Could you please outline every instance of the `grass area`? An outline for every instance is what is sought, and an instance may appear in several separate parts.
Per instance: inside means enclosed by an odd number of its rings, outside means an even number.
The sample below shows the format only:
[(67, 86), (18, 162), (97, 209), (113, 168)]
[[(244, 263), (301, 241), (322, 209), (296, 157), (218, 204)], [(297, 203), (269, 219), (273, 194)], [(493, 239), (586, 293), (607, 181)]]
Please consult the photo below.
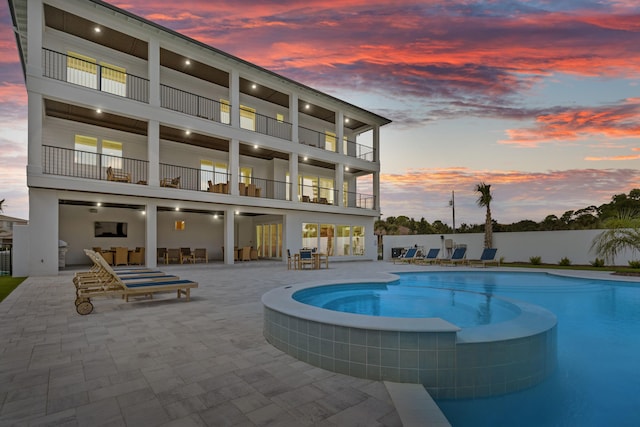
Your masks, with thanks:
[(26, 279), (26, 277), (20, 277), (0, 276), (0, 302), (4, 300), (16, 287)]
[(536, 265), (525, 262), (506, 262), (499, 265), (509, 267), (541, 268), (548, 269), (577, 270), (604, 271), (611, 271), (618, 274), (636, 275), (640, 276), (640, 269), (621, 266), (609, 266), (597, 267), (590, 265), (575, 265), (563, 266), (556, 264), (542, 264)]

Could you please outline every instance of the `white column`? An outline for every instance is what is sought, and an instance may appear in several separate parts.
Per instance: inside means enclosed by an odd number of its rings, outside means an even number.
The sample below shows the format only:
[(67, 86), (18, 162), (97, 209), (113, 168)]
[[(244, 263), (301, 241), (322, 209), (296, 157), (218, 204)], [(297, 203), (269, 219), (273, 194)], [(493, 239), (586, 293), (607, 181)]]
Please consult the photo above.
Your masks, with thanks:
[(231, 115), (231, 126), (235, 128), (240, 128), (240, 105), (239, 78), (239, 74), (237, 70), (232, 70), (229, 77), (230, 77), (229, 87), (230, 93)]
[(71, 236), (59, 236), (59, 215), (58, 198), (55, 190), (48, 190), (29, 188), (29, 275), (33, 276), (58, 275), (58, 239), (68, 242), (71, 240)]
[(29, 0), (27, 3), (27, 18), (28, 26), (27, 43), (26, 74), (41, 77), (43, 73), (42, 58), (43, 37), (44, 27), (44, 13), (42, 0)]
[(239, 187), (238, 189), (240, 167), (239, 162), (239, 141), (236, 139), (231, 139), (229, 146), (229, 172), (231, 175), (230, 185), (231, 187), (229, 193), (232, 195), (239, 195)]
[(234, 264), (235, 229), (234, 225), (235, 221), (235, 209), (231, 208), (225, 209), (224, 218), (224, 264)]
[(292, 140), (295, 144), (299, 142), (299, 111), (298, 113), (299, 107), (299, 100), (297, 94), (294, 93), (289, 95), (289, 120), (292, 125)]
[(155, 268), (157, 265), (157, 203), (154, 201), (148, 201), (145, 207), (146, 232), (145, 253), (145, 263), (148, 268)]
[(379, 172), (374, 172), (373, 175), (373, 184), (374, 206), (374, 210), (380, 211), (380, 174)]
[(28, 91), (28, 156), (27, 175), (36, 174), (42, 174), (42, 158), (43, 142), (42, 138), (43, 118), (43, 98), (41, 94)]
[(335, 129), (336, 137), (336, 152), (342, 154), (348, 154), (344, 152), (344, 141), (343, 143), (344, 135), (344, 121), (345, 119), (343, 111), (338, 111)]
[(372, 141), (374, 152), (374, 162), (379, 164), (380, 162), (380, 127), (376, 124), (373, 129), (373, 143)]
[(289, 173), (291, 188), (291, 201), (298, 201), (299, 194), (298, 193), (298, 164), (299, 158), (297, 153), (289, 153)]
[(342, 162), (336, 165), (335, 175), (335, 179), (337, 190), (338, 190), (337, 195), (338, 198), (337, 203), (338, 206), (344, 206), (344, 168), (345, 166)]
[(159, 144), (159, 122), (155, 120), (150, 120), (148, 123), (147, 150), (148, 166), (148, 175), (147, 184), (153, 186), (159, 186), (160, 181), (159, 172), (159, 159), (160, 161), (159, 152), (160, 147)]
[(374, 161), (378, 166), (378, 172), (374, 172), (373, 181), (373, 189), (375, 201), (375, 205), (374, 209), (378, 211), (380, 210), (380, 174), (379, 170), (380, 164), (380, 127), (376, 124), (373, 129), (373, 143), (372, 141), (374, 152)]
[(149, 104), (153, 106), (161, 106), (160, 91), (160, 48), (158, 40), (154, 39), (151, 39), (148, 44), (148, 64), (149, 86)]

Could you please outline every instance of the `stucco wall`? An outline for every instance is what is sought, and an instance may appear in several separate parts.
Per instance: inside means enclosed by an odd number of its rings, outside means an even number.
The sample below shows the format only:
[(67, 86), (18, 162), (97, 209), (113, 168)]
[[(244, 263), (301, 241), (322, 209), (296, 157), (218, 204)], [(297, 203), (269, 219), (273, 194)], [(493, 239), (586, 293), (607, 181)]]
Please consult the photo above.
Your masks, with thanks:
[[(591, 244), (595, 236), (599, 235), (603, 230), (570, 230), (566, 231), (549, 231), (498, 233), (493, 234), (493, 246), (498, 248), (497, 258), (503, 258), (507, 262), (529, 262), (529, 258), (533, 256), (540, 256), (543, 263), (558, 263), (563, 257), (567, 257), (574, 264), (588, 264), (596, 258), (596, 254), (590, 250)], [(444, 245), (440, 235), (409, 235), (405, 236), (383, 236), (383, 258), (390, 261), (392, 248), (399, 247), (422, 246), (427, 250), (431, 248), (441, 248), (440, 257), (444, 254)], [(443, 235), (445, 239), (453, 239), (455, 244), (467, 244), (467, 259), (478, 259), (482, 253), (484, 237), (483, 233), (453, 234)], [(632, 254), (630, 250), (616, 256), (614, 264), (627, 266), (629, 260), (640, 259), (640, 253)]]

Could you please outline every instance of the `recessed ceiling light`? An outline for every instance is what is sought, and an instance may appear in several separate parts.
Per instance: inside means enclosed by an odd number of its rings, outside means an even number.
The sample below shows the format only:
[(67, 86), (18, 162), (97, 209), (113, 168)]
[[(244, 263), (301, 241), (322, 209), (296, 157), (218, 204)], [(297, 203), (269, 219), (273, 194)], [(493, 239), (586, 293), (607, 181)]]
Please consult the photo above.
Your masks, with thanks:
[(239, 215), (240, 213), (237, 209), (235, 212), (236, 215)]
[(191, 131), (189, 130), (185, 130), (185, 134), (188, 135), (192, 134), (191, 133)]
[(142, 215), (146, 215), (146, 211), (144, 209), (141, 213)]
[(258, 145), (256, 144), (254, 144), (254, 149), (258, 149)]
[(102, 112), (102, 110), (100, 109), (96, 109), (96, 113), (101, 114)]
[(305, 155), (303, 158), (304, 161), (307, 161), (308, 159), (307, 155), (306, 157)]
[(99, 207), (103, 205), (101, 204), (103, 203), (99, 202), (95, 205)]
[(99, 33), (101, 32), (101, 28), (96, 26), (95, 28), (94, 26), (94, 31), (95, 33)]
[(258, 88), (256, 87), (258, 86), (254, 83), (255, 84), (252, 84), (251, 88), (254, 89)]
[(189, 59), (186, 59), (185, 61), (185, 65), (190, 65), (191, 63)]
[(219, 218), (218, 217), (218, 214), (214, 214), (213, 217), (215, 219)]
[(309, 103), (308, 105), (307, 103), (305, 106), (305, 109), (309, 109), (310, 107)]
[(349, 167), (347, 165), (345, 168), (345, 171), (349, 171)]
[(176, 206), (175, 211), (179, 211), (180, 209), (181, 208), (177, 207)]
[(345, 123), (349, 123), (350, 119), (349, 121), (349, 118), (345, 118)]

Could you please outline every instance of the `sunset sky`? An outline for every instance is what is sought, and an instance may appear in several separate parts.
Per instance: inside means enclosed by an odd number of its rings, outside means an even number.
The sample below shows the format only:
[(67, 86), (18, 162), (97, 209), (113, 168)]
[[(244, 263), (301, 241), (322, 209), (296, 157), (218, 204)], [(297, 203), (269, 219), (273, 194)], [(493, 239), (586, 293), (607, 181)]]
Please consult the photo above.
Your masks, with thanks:
[[(456, 225), (484, 223), (484, 210), (475, 205), (474, 185), (482, 181), (493, 186), (492, 217), (502, 224), (525, 219), (540, 221), (548, 214), (560, 215), (566, 211), (609, 202), (612, 195), (640, 188), (640, 6), (639, 0), (455, 0), (235, 1), (115, 0), (110, 3), (217, 48), (393, 120), (381, 133), (382, 149), (381, 200), (383, 218), (402, 215), (451, 224), (450, 192), (455, 191)], [(27, 160), (27, 99), (7, 2), (0, 0), (0, 199), (6, 198), (5, 215), (28, 218), (28, 202), (25, 171)]]

